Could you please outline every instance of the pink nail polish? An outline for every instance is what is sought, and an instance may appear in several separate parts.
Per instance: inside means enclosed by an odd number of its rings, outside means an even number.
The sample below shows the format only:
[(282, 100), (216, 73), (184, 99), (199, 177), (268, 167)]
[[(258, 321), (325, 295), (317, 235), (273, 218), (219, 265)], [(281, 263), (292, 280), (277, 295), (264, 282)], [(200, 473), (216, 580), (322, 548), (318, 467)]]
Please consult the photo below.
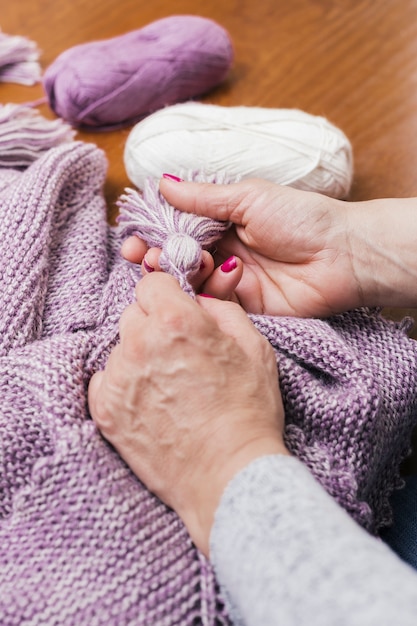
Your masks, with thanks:
[(163, 173), (163, 178), (177, 182), (184, 182), (183, 179), (177, 176), (167, 173)]
[(154, 270), (154, 268), (150, 265), (147, 262), (145, 258), (143, 258), (143, 263), (145, 270), (149, 273), (153, 272)]
[(237, 268), (237, 261), (235, 256), (232, 256), (226, 260), (221, 266), (221, 271), (225, 273), (228, 273)]
[(211, 295), (206, 293), (200, 293), (197, 295), (207, 298), (213, 298), (215, 297)]

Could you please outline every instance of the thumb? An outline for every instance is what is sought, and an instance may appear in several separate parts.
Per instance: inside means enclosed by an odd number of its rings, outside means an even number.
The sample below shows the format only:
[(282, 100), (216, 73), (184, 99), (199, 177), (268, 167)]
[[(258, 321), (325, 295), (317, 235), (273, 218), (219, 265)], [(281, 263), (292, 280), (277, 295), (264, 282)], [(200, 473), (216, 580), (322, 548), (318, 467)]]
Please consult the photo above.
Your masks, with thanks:
[(89, 383), (88, 390), (88, 405), (91, 417), (99, 426), (101, 414), (100, 407), (100, 389), (104, 375), (104, 371), (97, 371), (92, 377)]
[(244, 225), (245, 213), (249, 207), (248, 196), (251, 190), (250, 181), (244, 181), (227, 185), (178, 181), (162, 178), (160, 182), (160, 190), (162, 194), (171, 205), (182, 211), (223, 221), (230, 221), (235, 224)]
[(233, 338), (248, 355), (252, 357), (257, 348), (261, 341), (266, 341), (256, 328), (240, 305), (233, 302), (219, 300), (215, 298), (209, 298), (198, 296), (198, 301), (202, 308), (210, 314), (216, 321), (221, 331)]

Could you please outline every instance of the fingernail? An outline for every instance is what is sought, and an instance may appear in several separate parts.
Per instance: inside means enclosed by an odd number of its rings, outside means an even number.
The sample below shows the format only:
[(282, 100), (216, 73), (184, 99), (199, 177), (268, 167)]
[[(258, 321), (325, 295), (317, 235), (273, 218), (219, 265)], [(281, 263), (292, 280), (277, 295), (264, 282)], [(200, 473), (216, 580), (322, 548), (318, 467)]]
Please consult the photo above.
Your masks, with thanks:
[(147, 263), (146, 258), (143, 258), (143, 263), (145, 270), (149, 273), (150, 273), (154, 271), (154, 267), (153, 267)]
[(163, 178), (177, 182), (183, 182), (185, 181), (181, 178), (177, 176), (167, 173), (163, 173)]
[(201, 261), (199, 269), (199, 271), (201, 271), (206, 268), (204, 261)]
[(225, 272), (223, 273), (228, 273), (237, 268), (237, 261), (235, 256), (232, 256), (226, 260), (221, 266), (221, 271)]
[(213, 298), (215, 297), (211, 295), (206, 293), (200, 293), (197, 295), (207, 298)]

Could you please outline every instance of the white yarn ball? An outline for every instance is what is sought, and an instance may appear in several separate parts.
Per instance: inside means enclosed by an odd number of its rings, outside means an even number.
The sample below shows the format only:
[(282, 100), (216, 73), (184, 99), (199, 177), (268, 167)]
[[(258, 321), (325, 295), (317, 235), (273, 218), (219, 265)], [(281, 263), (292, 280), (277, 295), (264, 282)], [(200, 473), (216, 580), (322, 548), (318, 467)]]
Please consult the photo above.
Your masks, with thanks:
[(178, 175), (184, 172), (200, 170), (209, 175), (224, 171), (231, 179), (257, 177), (301, 189), (314, 191), (338, 198), (346, 197), (350, 188), (353, 174), (352, 151), (350, 142), (342, 131), (330, 123), (325, 118), (311, 115), (296, 109), (272, 109), (256, 107), (227, 107), (191, 102), (166, 107), (149, 116), (135, 126), (129, 135), (125, 146), (124, 161), (128, 177), (139, 188), (143, 188), (145, 178), (150, 177), (160, 178), (164, 172)]

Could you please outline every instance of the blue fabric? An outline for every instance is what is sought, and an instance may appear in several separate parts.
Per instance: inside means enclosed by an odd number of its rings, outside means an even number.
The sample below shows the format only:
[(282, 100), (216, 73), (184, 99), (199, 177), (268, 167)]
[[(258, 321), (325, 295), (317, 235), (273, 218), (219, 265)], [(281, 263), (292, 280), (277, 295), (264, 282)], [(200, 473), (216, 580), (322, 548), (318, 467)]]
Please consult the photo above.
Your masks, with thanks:
[(412, 566), (417, 570), (417, 475), (413, 475), (406, 478), (406, 486), (402, 489), (394, 493), (391, 499), (391, 503), (393, 508), (393, 525), (381, 533), (381, 537), (401, 558)]

